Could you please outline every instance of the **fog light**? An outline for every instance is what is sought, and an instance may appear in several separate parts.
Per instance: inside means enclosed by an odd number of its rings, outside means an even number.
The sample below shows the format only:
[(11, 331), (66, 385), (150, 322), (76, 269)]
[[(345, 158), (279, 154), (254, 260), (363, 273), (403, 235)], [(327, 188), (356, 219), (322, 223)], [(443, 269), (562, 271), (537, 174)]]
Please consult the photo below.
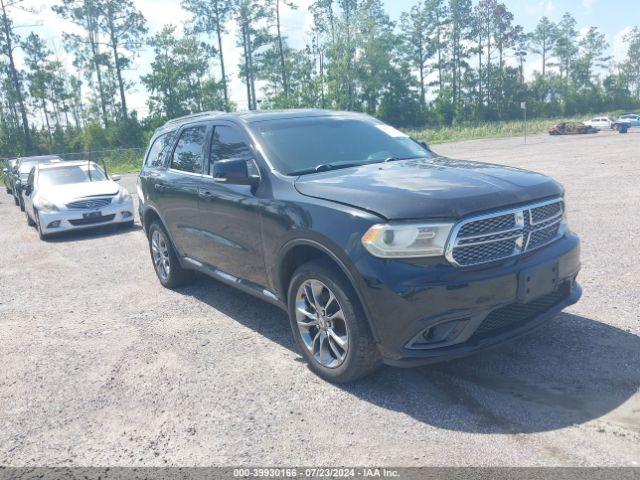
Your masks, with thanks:
[(128, 218), (133, 216), (133, 214), (131, 212), (127, 211), (123, 211), (121, 212), (122, 218)]
[(47, 228), (59, 228), (60, 226), (60, 220), (55, 220), (57, 221), (50, 222), (47, 226)]
[(451, 340), (457, 336), (465, 325), (467, 319), (461, 320), (457, 320), (441, 323), (427, 329), (422, 333), (423, 340), (429, 343), (439, 343)]

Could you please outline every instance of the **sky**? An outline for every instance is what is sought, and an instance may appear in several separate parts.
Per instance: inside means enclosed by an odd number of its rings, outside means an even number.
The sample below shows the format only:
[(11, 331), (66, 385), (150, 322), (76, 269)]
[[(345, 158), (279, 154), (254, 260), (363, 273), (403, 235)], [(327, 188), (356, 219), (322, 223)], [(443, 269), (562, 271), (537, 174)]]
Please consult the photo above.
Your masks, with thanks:
[[(626, 53), (623, 37), (633, 26), (640, 26), (640, 0), (502, 0), (515, 15), (515, 21), (530, 32), (543, 14), (557, 22), (564, 12), (568, 11), (576, 18), (579, 31), (585, 31), (591, 26), (597, 26), (606, 36), (611, 46), (611, 56), (620, 61)], [(65, 51), (61, 33), (74, 31), (75, 26), (60, 18), (51, 11), (51, 6), (59, 2), (52, 0), (24, 0), (23, 4), (36, 13), (15, 9), (11, 13), (20, 35), (25, 37), (31, 29), (45, 39), (59, 59), (72, 69), (72, 56)], [(181, 33), (183, 23), (189, 19), (189, 14), (181, 9), (179, 0), (134, 0), (135, 4), (147, 19), (151, 35), (157, 32), (166, 24), (175, 24)], [(292, 47), (301, 49), (307, 42), (312, 19), (308, 9), (313, 0), (293, 0), (298, 9), (284, 8), (282, 15), (283, 31)], [(237, 104), (238, 109), (246, 109), (247, 104), (245, 87), (237, 75), (237, 66), (240, 62), (242, 52), (236, 45), (237, 30), (234, 24), (229, 24), (229, 32), (223, 39), (226, 66), (229, 73), (230, 99)], [(149, 47), (134, 61), (130, 70), (124, 74), (133, 85), (127, 99), (130, 108), (138, 111), (141, 117), (148, 114), (145, 88), (140, 84), (139, 77), (149, 72), (153, 54)], [(418, 0), (383, 0), (392, 20), (397, 20), (403, 11), (408, 11)], [(525, 73), (530, 74), (539, 67), (540, 59), (530, 54)], [(219, 70), (218, 65), (211, 65), (215, 76)], [(21, 54), (18, 50), (17, 57), (21, 63)]]

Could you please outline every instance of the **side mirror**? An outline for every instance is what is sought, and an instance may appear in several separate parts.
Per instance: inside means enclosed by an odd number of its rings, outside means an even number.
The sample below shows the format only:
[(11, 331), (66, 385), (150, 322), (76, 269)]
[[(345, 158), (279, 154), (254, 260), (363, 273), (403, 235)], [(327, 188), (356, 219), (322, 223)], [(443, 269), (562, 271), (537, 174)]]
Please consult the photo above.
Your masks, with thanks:
[(425, 150), (430, 151), (432, 151), (426, 141), (420, 141), (418, 142)]
[(254, 176), (249, 174), (248, 161), (244, 159), (230, 159), (226, 160), (220, 160), (213, 163), (213, 177), (215, 181), (228, 184), (256, 186), (259, 182), (259, 176)]
[(24, 193), (26, 196), (30, 196), (31, 192), (32, 194), (33, 187), (30, 185), (25, 185), (24, 188)]
[(111, 175), (111, 180), (117, 182), (121, 180), (121, 175), (115, 174), (116, 175)]
[(5, 168), (2, 169), (3, 174), (5, 174), (5, 175), (9, 173), (9, 169), (5, 167)]

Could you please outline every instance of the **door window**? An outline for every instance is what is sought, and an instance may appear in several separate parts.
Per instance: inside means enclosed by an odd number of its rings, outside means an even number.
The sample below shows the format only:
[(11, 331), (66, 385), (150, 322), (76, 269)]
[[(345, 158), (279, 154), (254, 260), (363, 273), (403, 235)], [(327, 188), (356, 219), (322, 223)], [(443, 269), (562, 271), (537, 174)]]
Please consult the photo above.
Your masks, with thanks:
[(185, 172), (201, 174), (203, 165), (203, 151), (206, 135), (206, 126), (202, 125), (183, 129), (173, 154), (171, 168), (177, 170)]
[[(236, 127), (224, 126), (216, 126), (214, 130), (210, 150), (210, 164), (218, 160), (237, 159), (244, 159), (248, 161), (252, 159), (253, 155), (241, 132)], [(212, 166), (208, 171), (212, 171)]]

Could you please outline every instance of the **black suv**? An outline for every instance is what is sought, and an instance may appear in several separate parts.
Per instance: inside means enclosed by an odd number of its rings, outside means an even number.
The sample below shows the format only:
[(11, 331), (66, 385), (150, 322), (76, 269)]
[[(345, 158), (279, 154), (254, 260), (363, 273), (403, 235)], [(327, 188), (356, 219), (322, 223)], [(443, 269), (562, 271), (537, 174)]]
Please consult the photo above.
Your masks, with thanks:
[(401, 366), (419, 365), (467, 355), (528, 332), (578, 300), (582, 290), (575, 280), (580, 266), (578, 237), (567, 229), (563, 187), (546, 176), (514, 168), (444, 158), (390, 126), (363, 114), (310, 110), (243, 113), (206, 113), (171, 121), (154, 133), (139, 179), (140, 212), (158, 279), (170, 289), (189, 282), (195, 269), (286, 309), (295, 339), (312, 370), (335, 383), (353, 380), (374, 370), (381, 362)]

